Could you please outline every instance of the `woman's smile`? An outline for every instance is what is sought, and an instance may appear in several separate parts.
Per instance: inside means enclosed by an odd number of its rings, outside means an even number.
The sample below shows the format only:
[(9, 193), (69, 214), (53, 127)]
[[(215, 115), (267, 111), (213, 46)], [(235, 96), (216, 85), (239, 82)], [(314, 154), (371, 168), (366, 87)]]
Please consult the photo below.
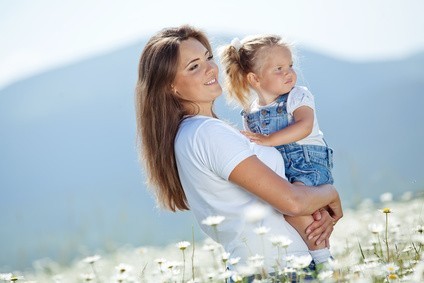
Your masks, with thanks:
[(207, 85), (211, 85), (217, 82), (216, 78), (213, 78), (213, 79), (209, 81), (206, 83), (204, 84)]

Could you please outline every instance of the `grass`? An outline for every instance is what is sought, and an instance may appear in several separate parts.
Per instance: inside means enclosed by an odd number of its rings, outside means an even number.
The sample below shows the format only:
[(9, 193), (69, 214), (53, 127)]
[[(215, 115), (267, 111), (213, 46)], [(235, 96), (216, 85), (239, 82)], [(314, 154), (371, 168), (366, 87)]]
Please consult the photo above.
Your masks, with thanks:
[[(289, 273), (296, 270), (296, 281), (302, 282), (308, 274), (317, 282), (424, 282), (424, 261), (423, 256), (424, 234), (424, 197), (405, 194), (405, 199), (394, 202), (389, 199), (381, 203), (374, 203), (365, 200), (354, 209), (345, 209), (344, 218), (337, 223), (331, 239), (331, 251), (335, 259), (325, 268), (319, 272), (309, 272), (305, 267), (310, 263), (310, 258), (291, 258), (286, 266), (277, 266), (275, 275), (263, 274), (261, 266), (263, 259), (259, 254), (251, 258), (249, 266), (238, 266), (238, 273), (226, 271), (226, 264), (231, 263), (237, 267), (237, 258), (233, 258), (214, 242), (208, 239), (200, 243), (196, 243), (189, 239), (180, 239), (183, 241), (164, 247), (142, 247), (136, 248), (124, 247), (111, 254), (96, 255), (79, 260), (68, 266), (61, 266), (49, 260), (41, 260), (34, 263), (35, 271), (23, 273), (17, 271), (0, 274), (0, 281), (11, 282), (150, 282), (225, 282), (225, 278), (231, 277), (235, 282), (247, 282), (247, 277), (253, 274), (262, 274), (262, 280), (258, 275), (255, 282), (289, 282)], [(284, 255), (284, 246), (275, 246), (281, 250)], [(267, 238), (265, 234), (260, 236)]]

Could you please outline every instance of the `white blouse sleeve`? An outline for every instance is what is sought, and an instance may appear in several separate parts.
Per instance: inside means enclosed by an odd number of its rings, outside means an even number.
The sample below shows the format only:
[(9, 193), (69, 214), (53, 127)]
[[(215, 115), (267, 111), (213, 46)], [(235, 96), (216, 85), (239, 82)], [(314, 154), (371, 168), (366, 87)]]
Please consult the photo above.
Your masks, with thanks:
[(311, 108), (315, 111), (315, 108), (314, 97), (310, 91), (305, 87), (299, 86), (295, 86), (289, 94), (287, 104), (287, 110), (290, 115), (293, 115), (294, 111), (298, 108), (302, 106), (307, 106)]
[(237, 130), (221, 121), (212, 119), (204, 124), (198, 130), (196, 134), (196, 141), (194, 149), (203, 164), (217, 175), (224, 179), (228, 180), (229, 176), (233, 170), (240, 162), (255, 154), (250, 147), (250, 141)]

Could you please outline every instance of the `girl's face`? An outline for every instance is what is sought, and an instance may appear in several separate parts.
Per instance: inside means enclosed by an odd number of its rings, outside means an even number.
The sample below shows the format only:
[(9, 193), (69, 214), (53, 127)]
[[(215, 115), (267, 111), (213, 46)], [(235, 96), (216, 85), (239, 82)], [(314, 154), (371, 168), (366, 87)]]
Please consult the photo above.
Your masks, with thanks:
[(272, 96), (278, 96), (290, 92), (295, 85), (297, 80), (297, 76), (293, 68), (293, 62), (291, 53), (288, 48), (280, 46), (274, 46), (263, 49), (259, 55), (259, 60), (263, 60), (260, 69), (260, 73), (258, 74), (259, 90), (263, 95)]
[(181, 42), (179, 49), (179, 57), (176, 76), (172, 85), (175, 95), (195, 103), (199, 107), (200, 111), (198, 114), (212, 116), (212, 102), (222, 93), (222, 89), (218, 81), (218, 68), (213, 60), (213, 56), (202, 43), (195, 39), (191, 38)]

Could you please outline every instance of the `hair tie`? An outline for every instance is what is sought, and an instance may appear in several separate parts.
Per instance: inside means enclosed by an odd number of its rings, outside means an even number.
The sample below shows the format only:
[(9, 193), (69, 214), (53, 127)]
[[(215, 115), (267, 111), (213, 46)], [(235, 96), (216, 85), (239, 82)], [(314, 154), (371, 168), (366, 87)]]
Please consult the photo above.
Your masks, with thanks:
[(242, 47), (242, 43), (240, 42), (239, 38), (235, 37), (237, 38), (235, 38), (231, 41), (230, 46), (234, 47), (237, 52), (239, 52), (240, 48)]

